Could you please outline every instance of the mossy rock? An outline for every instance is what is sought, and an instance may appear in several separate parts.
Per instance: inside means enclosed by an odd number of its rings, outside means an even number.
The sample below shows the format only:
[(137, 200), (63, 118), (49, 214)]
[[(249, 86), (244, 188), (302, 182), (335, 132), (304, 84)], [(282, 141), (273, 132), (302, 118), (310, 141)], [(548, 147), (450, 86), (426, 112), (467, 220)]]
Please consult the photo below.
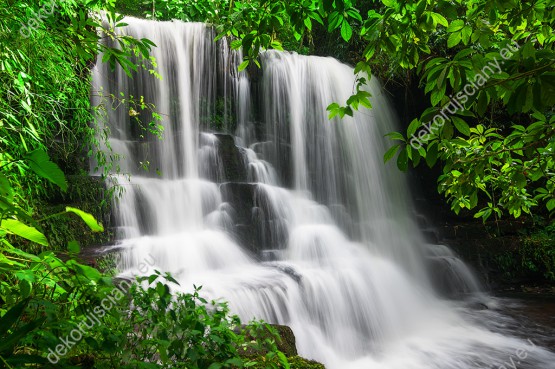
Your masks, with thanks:
[[(68, 190), (64, 192), (54, 188), (42, 202), (38, 208), (37, 218), (45, 219), (39, 223), (50, 243), (50, 250), (65, 250), (69, 241), (77, 241), (82, 248), (109, 244), (113, 242), (114, 236), (111, 226), (111, 201), (103, 180), (98, 177), (92, 177), (85, 175), (67, 176)], [(95, 219), (104, 225), (105, 231), (101, 233), (91, 231), (89, 227), (75, 214), (62, 214), (50, 218), (51, 214), (64, 213), (67, 206), (75, 207), (93, 215)]]
[[(267, 339), (275, 339), (276, 348), (287, 356), (297, 356), (296, 342), (294, 334), (290, 327), (282, 325), (272, 324), (268, 324), (277, 334), (276, 338), (273, 333), (265, 329), (261, 330), (256, 333), (256, 337), (251, 336), (249, 333), (246, 333), (247, 340), (255, 340), (258, 342), (262, 342)], [(241, 356), (246, 357), (260, 357), (265, 355), (269, 350), (265, 347), (259, 347), (257, 348), (251, 347), (241, 353)]]
[[(291, 369), (325, 369), (324, 365), (315, 361), (306, 359), (299, 356), (293, 356), (287, 358)], [(266, 365), (264, 362), (263, 357), (261, 357), (260, 360), (254, 360), (258, 362), (249, 368), (256, 369), (266, 369)]]
[(296, 342), (295, 336), (291, 328), (287, 326), (281, 325), (277, 325), (273, 324), (272, 327), (277, 331), (280, 338), (281, 339), (276, 342), (278, 350), (279, 350), (289, 357), (290, 356), (294, 357), (297, 355)]
[(325, 369), (324, 365), (318, 362), (300, 357), (301, 356), (292, 356), (294, 357), (289, 357), (288, 360), (290, 364), (291, 369)]

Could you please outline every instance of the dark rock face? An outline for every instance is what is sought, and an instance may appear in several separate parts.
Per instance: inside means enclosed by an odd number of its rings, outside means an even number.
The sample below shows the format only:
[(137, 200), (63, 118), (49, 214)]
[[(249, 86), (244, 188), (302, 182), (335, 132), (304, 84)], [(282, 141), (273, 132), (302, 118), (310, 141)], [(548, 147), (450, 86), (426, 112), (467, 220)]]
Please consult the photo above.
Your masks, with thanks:
[(218, 138), (219, 143), (218, 147), (219, 155), (223, 165), (224, 175), (224, 181), (229, 182), (247, 182), (247, 173), (246, 164), (244, 160), (244, 155), (242, 155), (239, 148), (235, 144), (234, 137), (228, 134), (222, 134), (218, 133), (214, 135)]
[(295, 336), (291, 328), (287, 326), (273, 324), (272, 327), (276, 330), (278, 334), (280, 339), (276, 341), (278, 350), (282, 351), (285, 355), (289, 357), (298, 355), (297, 354), (296, 341)]
[(220, 185), (220, 187), (224, 201), (228, 202), (235, 208), (238, 224), (252, 224), (251, 209), (255, 206), (254, 202), (257, 184), (249, 183), (242, 183), (228, 182)]
[[(473, 222), (446, 223), (437, 228), (442, 242), (448, 245), (453, 249), (480, 274), (481, 279), (494, 289), (503, 289), (509, 286), (538, 282), (537, 277), (521, 273), (511, 266), (523, 262), (519, 258), (519, 250), (522, 246), (523, 238), (518, 232), (531, 226), (526, 220), (514, 220), (508, 219), (496, 222), (489, 222), (485, 224)], [(507, 268), (511, 269), (511, 274), (507, 274)]]
[(428, 257), (426, 260), (427, 268), (431, 276), (431, 281), (437, 291), (442, 295), (448, 298), (457, 298), (473, 292), (473, 286), (467, 284), (464, 277), (466, 269), (466, 267), (460, 259), (456, 257), (442, 256), (444, 257)]
[(258, 184), (246, 183), (229, 182), (221, 184), (220, 188), (222, 193), (223, 199), (233, 207), (235, 216), (235, 235), (239, 243), (255, 254), (260, 255), (265, 250), (273, 250), (283, 248), (287, 240), (287, 230), (283, 220), (279, 216), (268, 199), (265, 192)]
[(224, 201), (228, 202), (235, 211), (235, 236), (238, 242), (253, 253), (257, 253), (258, 245), (260, 241), (260, 235), (255, 224), (256, 219), (253, 216), (253, 208), (255, 208), (255, 197), (257, 185), (250, 183), (241, 183), (229, 182), (221, 184), (220, 188)]

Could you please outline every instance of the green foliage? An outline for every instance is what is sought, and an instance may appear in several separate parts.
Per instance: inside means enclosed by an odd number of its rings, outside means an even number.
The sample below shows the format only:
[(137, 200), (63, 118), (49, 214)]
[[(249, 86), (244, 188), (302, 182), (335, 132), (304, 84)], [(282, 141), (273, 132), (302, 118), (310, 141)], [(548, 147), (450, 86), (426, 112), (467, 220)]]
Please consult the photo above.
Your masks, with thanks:
[(517, 278), (522, 278), (538, 280), (545, 280), (551, 282), (555, 281), (555, 224), (546, 224), (540, 218), (534, 227), (520, 236), (518, 249), (495, 256), (495, 260), (504, 276), (512, 279)]
[[(149, 40), (136, 40), (130, 37), (116, 35), (116, 28), (122, 26), (121, 19), (110, 9), (111, 5), (98, 0), (84, 0), (64, 2), (48, 2), (9, 0), (9, 6), (0, 6), (0, 131), (0, 168), (15, 190), (15, 197), (23, 194), (28, 201), (26, 210), (30, 211), (38, 198), (48, 192), (50, 187), (36, 184), (37, 178), (34, 173), (43, 170), (52, 174), (51, 182), (64, 188), (65, 184), (60, 182), (61, 172), (55, 173), (46, 157), (48, 151), (56, 152), (59, 160), (69, 160), (99, 143), (91, 124), (95, 117), (90, 105), (90, 69), (98, 53), (103, 53), (103, 59), (114, 66), (119, 63), (127, 72), (138, 67), (129, 65), (131, 58), (139, 57), (145, 60), (152, 45)], [(100, 33), (96, 31), (101, 22), (100, 16), (90, 10), (106, 9), (108, 21)], [(117, 49), (98, 43), (102, 37), (109, 37), (118, 45)]]
[[(45, 367), (71, 367), (85, 358), (92, 360), (95, 368), (238, 368), (255, 366), (262, 368), (290, 368), (287, 359), (276, 347), (274, 331), (266, 324), (254, 322), (242, 327), (238, 318), (230, 315), (227, 304), (207, 301), (200, 296), (198, 287), (192, 294), (171, 293), (167, 282), (175, 282), (171, 276), (158, 274), (139, 278), (137, 284), (121, 283), (117, 286), (95, 269), (71, 260), (65, 263), (48, 252), (35, 257), (15, 249), (9, 249), (7, 256), (0, 260), (0, 268), (7, 277), (0, 284), (0, 297), (4, 302), (0, 314), (0, 359), (0, 367), (19, 368), (23, 362), (41, 364)], [(251, 358), (242, 356), (241, 351), (264, 352), (262, 356)]]
[[(261, 347), (268, 351), (266, 368), (279, 368), (282, 363), (287, 363), (286, 359), (282, 362), (273, 337), (252, 342), (246, 340), (247, 335), (256, 340), (257, 334), (268, 331), (266, 325), (259, 323), (252, 323), (243, 327), (238, 318), (231, 315), (226, 304), (213, 301), (209, 302), (200, 296), (200, 288), (196, 288), (193, 293), (172, 293), (169, 283), (176, 283), (169, 275), (163, 276), (158, 272), (150, 276), (138, 278), (138, 283), (131, 286), (118, 308), (109, 311), (102, 321), (102, 325), (98, 325), (85, 342), (89, 350), (101, 350), (95, 357), (95, 368), (114, 368), (114, 362), (118, 367), (127, 368), (233, 368), (248, 367), (253, 361), (240, 355), (242, 350)], [(103, 350), (109, 342), (111, 350)]]
[(485, 220), (492, 215), (499, 217), (506, 213), (516, 218), (540, 205), (551, 212), (555, 209), (554, 117), (553, 119), (555, 62), (554, 37), (551, 31), (555, 23), (555, 9), (553, 3), (541, 0), (530, 3), (483, 0), (470, 2), (456, 1), (383, 1), (384, 7), (370, 11), (360, 33), (367, 42), (362, 61), (371, 67), (376, 54), (385, 53), (393, 64), (420, 78), (421, 86), (430, 98), (430, 107), (411, 123), (406, 133), (391, 137), (398, 142), (383, 157), (388, 161), (398, 152), (398, 167), (407, 171), (409, 162), (416, 166), (424, 159), (429, 166), (442, 162), (443, 174), (438, 178), (440, 192), (444, 194), (457, 214), (461, 209), (475, 209), (475, 216)]
[(0, 268), (2, 275), (0, 282), (0, 314), (2, 322), (0, 332), (0, 341), (4, 343), (0, 347), (0, 367), (20, 368), (25, 362), (34, 363), (47, 363), (46, 357), (49, 347), (55, 347), (59, 332), (74, 328), (76, 323), (73, 319), (84, 310), (87, 305), (94, 303), (93, 294), (101, 294), (110, 289), (111, 281), (102, 277), (96, 270), (71, 260), (65, 263), (51, 252), (44, 252), (38, 255), (27, 254), (4, 241), (1, 247)]
[[(290, 369), (325, 369), (324, 365), (321, 364), (314, 361), (309, 360), (302, 358), (298, 356), (294, 356), (292, 357), (288, 357), (287, 359), (290, 365)], [(249, 368), (255, 369), (264, 368), (264, 363), (258, 363), (255, 365)]]

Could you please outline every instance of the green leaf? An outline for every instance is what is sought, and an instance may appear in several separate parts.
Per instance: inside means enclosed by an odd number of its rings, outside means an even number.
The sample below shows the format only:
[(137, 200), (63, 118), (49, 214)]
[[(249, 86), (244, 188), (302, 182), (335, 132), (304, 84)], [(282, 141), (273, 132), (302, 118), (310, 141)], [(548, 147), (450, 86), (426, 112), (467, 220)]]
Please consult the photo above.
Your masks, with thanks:
[(79, 209), (71, 207), (66, 207), (66, 212), (70, 212), (78, 215), (87, 225), (94, 232), (103, 232), (104, 230), (103, 226), (97, 222), (95, 218), (90, 214), (83, 211)]
[(21, 280), (19, 284), (20, 292), (22, 297), (25, 298), (29, 297), (32, 291), (32, 284), (27, 280)]
[(71, 260), (67, 262), (68, 267), (69, 266), (73, 266), (74, 267), (76, 272), (81, 275), (83, 276), (88, 280), (93, 282), (97, 282), (102, 278), (102, 274), (96, 269), (92, 267), (85, 265), (79, 263), (74, 260)]
[(426, 156), (426, 164), (431, 168), (434, 166), (437, 161), (438, 153), (438, 146), (436, 142), (435, 142), (430, 145), (429, 144), (428, 150)]
[(352, 36), (352, 29), (350, 25), (347, 21), (348, 20), (343, 20), (341, 27), (341, 34), (342, 38), (346, 41), (349, 41)]
[(385, 163), (391, 159), (397, 152), (399, 150), (400, 146), (401, 145), (397, 144), (388, 149), (383, 158), (384, 162)]
[[(11, 203), (13, 200), (13, 191), (9, 182), (7, 178), (1, 173), (0, 174), (0, 198), (4, 198), (2, 199), (7, 203)], [(2, 208), (2, 202), (0, 202), (0, 208)]]
[(400, 152), (397, 159), (397, 164), (398, 168), (402, 171), (407, 171), (408, 167), (408, 156), (407, 149), (405, 148), (403, 148)]
[(243, 71), (249, 64), (249, 60), (246, 60), (242, 62), (238, 67), (238, 71)]
[(461, 31), (462, 40), (465, 45), (466, 45), (469, 43), (472, 32), (472, 28), (469, 26), (465, 26)]
[(386, 133), (385, 137), (389, 137), (392, 140), (397, 140), (405, 142), (405, 139), (401, 133), (397, 132), (391, 132), (387, 134)]
[(459, 132), (467, 136), (470, 136), (470, 128), (466, 122), (462, 119), (458, 117), (453, 116), (451, 118), (454, 125)]
[(15, 305), (6, 312), (0, 319), (0, 336), (5, 335), (8, 330), (15, 324), (22, 315), (24, 310), (31, 299), (26, 298)]
[(442, 138), (449, 139), (451, 139), (453, 136), (453, 126), (448, 120), (443, 126), (441, 132), (441, 134)]
[(461, 39), (461, 33), (459, 32), (454, 32), (456, 33), (452, 33), (449, 37), (447, 43), (448, 48), (451, 48), (455, 46), (460, 43)]
[(287, 359), (287, 358), (283, 352), (279, 351), (278, 350), (277, 355), (281, 364), (283, 365), (284, 369), (290, 369), (290, 365)]
[(38, 175), (59, 186), (63, 191), (67, 191), (67, 184), (65, 176), (61, 169), (54, 163), (50, 159), (46, 152), (40, 149), (39, 149), (26, 154), (25, 158), (28, 162), (30, 168)]
[(231, 49), (236, 50), (240, 48), (241, 48), (242, 44), (242, 40), (238, 39), (233, 41), (232, 41), (230, 45)]
[(276, 50), (282, 51), (284, 50), (282, 45), (281, 42), (277, 41), (272, 41), (271, 43), (271, 47)]
[(464, 21), (460, 19), (458, 19), (454, 21), (447, 27), (447, 32), (451, 33), (456, 32), (460, 30), (464, 27)]
[(71, 254), (72, 253), (78, 254), (80, 251), (80, 247), (78, 242), (74, 240), (68, 242), (68, 250)]
[(525, 176), (522, 173), (516, 172), (512, 178), (518, 188), (523, 188), (527, 185), (527, 181)]
[(446, 18), (441, 15), (442, 14), (432, 12), (431, 15), (434, 20), (439, 24), (444, 25), (442, 26), (448, 27), (448, 22)]
[(42, 245), (47, 246), (48, 242), (45, 236), (35, 228), (27, 225), (15, 219), (5, 219), (0, 222), (0, 227), (8, 231), (9, 232), (31, 241)]
[(312, 30), (312, 23), (310, 18), (305, 18), (304, 20), (304, 24), (308, 30)]
[(419, 120), (415, 118), (410, 124), (407, 130), (407, 136), (409, 139), (413, 136), (416, 131), (420, 126), (421, 125)]

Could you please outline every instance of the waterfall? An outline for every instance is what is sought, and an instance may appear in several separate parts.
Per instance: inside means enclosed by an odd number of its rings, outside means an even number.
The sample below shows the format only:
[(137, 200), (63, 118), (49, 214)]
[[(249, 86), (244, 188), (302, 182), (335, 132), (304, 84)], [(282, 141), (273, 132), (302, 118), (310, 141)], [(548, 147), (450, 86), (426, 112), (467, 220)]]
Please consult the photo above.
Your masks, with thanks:
[[(382, 157), (389, 143), (383, 135), (396, 129), (395, 115), (378, 82), (372, 78), (368, 90), (372, 95), (373, 109), (357, 112), (350, 118), (328, 120), (326, 108), (332, 102), (343, 102), (353, 92), (353, 69), (331, 58), (301, 56), (291, 53), (268, 51), (261, 55), (262, 68), (252, 76), (236, 70), (242, 58), (240, 51), (230, 51), (226, 39), (213, 43), (214, 31), (199, 23), (157, 22), (128, 18), (124, 32), (139, 38), (148, 38), (159, 46), (153, 50), (162, 79), (141, 70), (129, 80), (120, 68), (112, 73), (104, 63), (96, 66), (93, 79), (93, 104), (106, 106), (107, 146), (122, 156), (116, 161), (122, 171), (113, 173), (109, 185), (124, 189), (114, 205), (124, 272), (133, 272), (143, 259), (153, 257), (157, 269), (171, 272), (184, 289), (200, 284), (208, 298), (223, 298), (243, 320), (260, 319), (289, 326), (294, 330), (300, 355), (321, 361), (329, 368), (500, 368), (519, 350), (527, 350), (528, 356), (518, 368), (553, 368), (553, 354), (516, 337), (508, 327), (507, 319), (494, 309), (496, 300), (481, 293), (479, 283), (461, 260), (444, 246), (427, 244), (413, 218), (414, 212), (404, 176), (390, 165), (384, 165)], [(145, 134), (125, 109), (110, 110), (106, 96), (120, 94), (146, 97), (162, 115), (163, 139)], [(468, 307), (475, 298), (483, 299), (493, 309), (479, 310)], [(141, 118), (150, 119), (149, 114), (141, 111)], [(147, 170), (140, 166), (148, 160)]]

